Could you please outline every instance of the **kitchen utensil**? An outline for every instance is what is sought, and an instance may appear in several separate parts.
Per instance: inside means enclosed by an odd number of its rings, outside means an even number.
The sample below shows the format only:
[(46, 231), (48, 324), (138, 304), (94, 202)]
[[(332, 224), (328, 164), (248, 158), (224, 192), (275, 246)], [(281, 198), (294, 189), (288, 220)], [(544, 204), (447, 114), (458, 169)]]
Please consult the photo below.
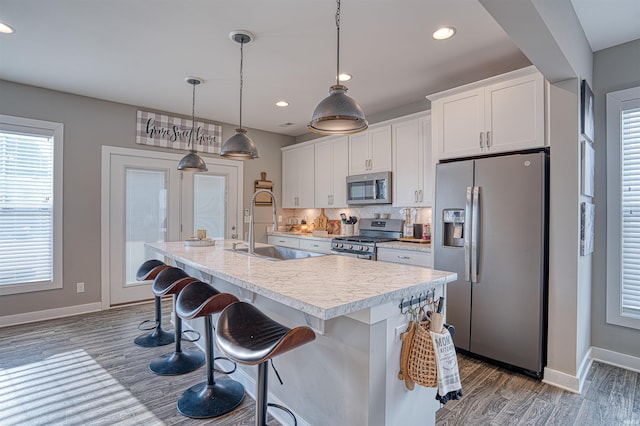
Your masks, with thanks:
[(416, 238), (421, 238), (423, 233), (423, 225), (421, 224), (413, 224), (413, 237)]
[(345, 213), (340, 213), (341, 220), (343, 224), (346, 224), (347, 222), (347, 218)]

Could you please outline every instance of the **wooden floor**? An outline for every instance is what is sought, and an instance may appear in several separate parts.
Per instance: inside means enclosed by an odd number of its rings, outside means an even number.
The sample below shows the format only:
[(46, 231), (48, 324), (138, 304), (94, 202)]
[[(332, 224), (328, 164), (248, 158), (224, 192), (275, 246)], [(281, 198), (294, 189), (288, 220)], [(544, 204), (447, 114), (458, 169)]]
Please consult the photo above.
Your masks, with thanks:
[[(197, 420), (184, 417), (177, 412), (175, 402), (186, 388), (205, 380), (205, 368), (183, 376), (162, 377), (152, 374), (147, 367), (150, 360), (157, 356), (171, 351), (172, 346), (141, 348), (133, 344), (133, 339), (141, 333), (135, 328), (140, 320), (153, 318), (153, 303), (119, 308), (102, 312), (0, 329), (0, 426), (11, 425), (199, 425), (208, 424), (224, 426), (254, 425), (254, 402), (248, 395), (239, 409), (228, 415), (215, 419)], [(464, 395), (459, 401), (451, 401), (437, 412), (437, 425), (640, 425), (640, 379), (639, 374), (595, 362), (586, 381), (583, 396), (566, 392), (522, 375), (509, 372), (461, 355), (459, 359)], [(165, 318), (170, 314), (170, 304), (166, 301), (163, 306)], [(271, 418), (269, 426), (280, 425)], [(184, 348), (194, 346), (185, 342)]]

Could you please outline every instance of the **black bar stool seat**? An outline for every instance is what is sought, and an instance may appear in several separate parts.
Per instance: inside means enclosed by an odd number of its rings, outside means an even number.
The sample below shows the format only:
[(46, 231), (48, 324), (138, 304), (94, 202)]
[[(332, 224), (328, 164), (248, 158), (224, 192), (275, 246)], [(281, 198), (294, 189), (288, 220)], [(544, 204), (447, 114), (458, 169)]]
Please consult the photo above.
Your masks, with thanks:
[[(155, 296), (155, 325), (147, 330), (152, 330), (150, 333), (144, 334), (137, 337), (134, 341), (135, 344), (144, 347), (153, 347), (166, 345), (174, 342), (175, 338), (173, 333), (162, 330), (162, 320), (161, 297)], [(136, 278), (139, 281), (154, 280), (158, 274), (169, 266), (157, 259), (152, 259), (144, 262), (137, 271)], [(152, 322), (152, 320), (144, 320), (139, 327), (148, 322)]]
[(207, 381), (199, 383), (186, 390), (177, 402), (178, 411), (183, 415), (194, 418), (205, 418), (218, 417), (231, 411), (239, 405), (244, 398), (244, 387), (238, 382), (227, 377), (214, 379), (214, 363), (215, 359), (212, 333), (213, 327), (211, 315), (220, 312), (229, 305), (238, 302), (237, 298), (231, 294), (219, 292), (211, 286), (201, 281), (197, 281), (187, 285), (178, 295), (176, 303), (176, 312), (182, 319), (191, 319), (203, 317), (205, 321), (205, 345), (207, 373)]
[(267, 399), (268, 387), (267, 364), (270, 359), (314, 340), (316, 334), (308, 327), (302, 326), (291, 329), (271, 319), (251, 304), (243, 302), (239, 302), (226, 307), (218, 318), (216, 333), (216, 342), (221, 351), (231, 359), (239, 363), (249, 365), (259, 365), (256, 398), (256, 426), (265, 426), (267, 418)]
[[(174, 352), (162, 355), (156, 358), (150, 363), (149, 368), (153, 373), (164, 376), (185, 374), (194, 371), (205, 364), (205, 354), (198, 350), (182, 350), (181, 346), (182, 336), (182, 320), (180, 316), (176, 314), (174, 323), (175, 329), (175, 348)], [(176, 267), (170, 267), (161, 271), (154, 280), (152, 289), (155, 295), (159, 297), (172, 295), (174, 312), (176, 309), (176, 300), (179, 293), (189, 284), (199, 281), (197, 278), (191, 277), (181, 269)]]

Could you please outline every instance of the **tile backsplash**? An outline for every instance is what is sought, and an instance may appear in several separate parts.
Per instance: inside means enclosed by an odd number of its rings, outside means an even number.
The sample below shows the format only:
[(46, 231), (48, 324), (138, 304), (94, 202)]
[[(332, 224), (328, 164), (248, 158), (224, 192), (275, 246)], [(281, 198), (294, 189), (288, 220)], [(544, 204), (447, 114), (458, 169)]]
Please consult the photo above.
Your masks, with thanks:
[[(356, 216), (358, 219), (363, 218), (372, 218), (375, 213), (389, 213), (393, 219), (405, 219), (405, 215), (400, 207), (392, 207), (389, 205), (382, 205), (380, 206), (372, 206), (352, 207), (340, 209), (331, 209), (325, 208), (325, 215), (331, 220), (340, 220), (340, 213), (344, 212), (347, 216)], [(313, 223), (314, 219), (320, 215), (320, 208), (315, 208), (311, 209), (282, 209), (283, 220), (283, 224), (287, 224), (287, 218), (295, 216), (300, 221), (305, 218), (309, 224)], [(432, 209), (429, 207), (425, 208), (416, 208), (416, 222), (424, 224), (427, 223), (431, 224), (432, 220)]]

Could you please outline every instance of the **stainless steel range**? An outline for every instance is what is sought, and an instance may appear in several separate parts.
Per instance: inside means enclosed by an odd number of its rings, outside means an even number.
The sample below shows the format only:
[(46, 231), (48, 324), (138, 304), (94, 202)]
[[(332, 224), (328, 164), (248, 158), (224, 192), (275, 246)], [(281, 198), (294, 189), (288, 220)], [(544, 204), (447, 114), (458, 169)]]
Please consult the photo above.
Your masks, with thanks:
[(360, 219), (359, 236), (351, 236), (337, 237), (332, 239), (331, 248), (332, 253), (370, 260), (376, 260), (376, 243), (395, 240), (403, 236), (402, 235), (404, 220), (396, 219)]

